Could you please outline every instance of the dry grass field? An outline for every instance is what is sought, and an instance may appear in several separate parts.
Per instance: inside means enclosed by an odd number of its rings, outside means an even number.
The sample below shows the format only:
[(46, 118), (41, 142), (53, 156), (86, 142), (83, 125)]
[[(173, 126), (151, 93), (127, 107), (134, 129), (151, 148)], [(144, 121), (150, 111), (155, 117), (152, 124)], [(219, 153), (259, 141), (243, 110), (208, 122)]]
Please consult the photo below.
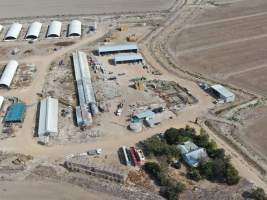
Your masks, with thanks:
[(97, 0), (99, 1), (91, 0), (79, 0), (75, 1), (69, 0), (48, 0), (44, 1), (30, 0), (19, 0), (21, 1), (13, 0), (0, 0), (0, 18), (6, 18), (36, 16), (64, 15), (96, 14), (108, 13), (121, 12), (132, 12), (139, 11), (143, 12), (148, 11), (165, 10), (170, 8), (173, 4), (175, 0), (134, 0), (136, 1), (128, 0)]
[(171, 42), (170, 49), (175, 53), (177, 61), (181, 66), (185, 66), (187, 70), (210, 76), (223, 82), (231, 83), (241, 87), (263, 95), (267, 95), (267, 88), (265, 83), (267, 72), (267, 25), (267, 1), (263, 0), (256, 0), (252, 2), (249, 0), (245, 0), (208, 9), (201, 17), (199, 17), (185, 28), (182, 32), (175, 36)]

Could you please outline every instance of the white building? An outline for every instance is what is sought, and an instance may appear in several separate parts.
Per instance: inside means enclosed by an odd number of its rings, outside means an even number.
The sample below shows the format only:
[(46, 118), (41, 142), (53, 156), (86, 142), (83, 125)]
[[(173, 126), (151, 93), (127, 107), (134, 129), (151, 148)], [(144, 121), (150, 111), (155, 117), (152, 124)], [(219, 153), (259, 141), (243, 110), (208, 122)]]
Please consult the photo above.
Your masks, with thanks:
[(14, 60), (10, 60), (8, 64), (6, 66), (3, 73), (2, 74), (1, 78), (0, 79), (0, 86), (5, 86), (9, 88), (13, 79), (15, 74), (18, 67), (18, 62)]
[(39, 137), (48, 136), (53, 136), (57, 135), (58, 131), (58, 100), (50, 97), (47, 98), (42, 100), (41, 100), (39, 116), (39, 120), (38, 135)]
[(69, 25), (68, 32), (68, 36), (70, 37), (77, 36), (81, 36), (81, 33), (82, 25), (81, 21), (77, 20), (72, 20), (70, 24)]
[(16, 40), (18, 37), (22, 28), (22, 24), (18, 23), (14, 23), (14, 25), (13, 23), (7, 32), (5, 36), (4, 40)]
[(0, 24), (0, 34), (2, 32), (4, 27)]
[(39, 22), (33, 22), (30, 26), (28, 30), (26, 35), (26, 39), (37, 39), (39, 36), (41, 30), (42, 24)]
[(62, 23), (58, 21), (53, 21), (50, 25), (48, 29), (47, 37), (51, 38), (56, 37), (60, 37), (61, 33), (61, 31)]
[(217, 84), (212, 86), (211, 87), (211, 88), (215, 94), (218, 98), (223, 100), (223, 101), (227, 103), (229, 102), (233, 102), (235, 99), (235, 94), (230, 91), (221, 85)]
[(4, 101), (4, 97), (2, 96), (0, 96), (0, 112), (2, 107)]

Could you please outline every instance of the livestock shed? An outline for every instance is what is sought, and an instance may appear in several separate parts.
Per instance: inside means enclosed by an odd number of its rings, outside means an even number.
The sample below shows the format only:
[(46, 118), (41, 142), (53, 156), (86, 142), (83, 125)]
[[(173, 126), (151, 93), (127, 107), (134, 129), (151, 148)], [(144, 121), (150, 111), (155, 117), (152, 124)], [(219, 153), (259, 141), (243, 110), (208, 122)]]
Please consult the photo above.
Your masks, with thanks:
[(55, 136), (58, 132), (58, 100), (50, 97), (44, 98), (46, 99), (41, 100), (40, 107), (39, 118), (38, 135), (39, 137), (46, 136)]
[(0, 24), (0, 34), (2, 32), (4, 27), (2, 27), (4, 26)]
[(18, 67), (18, 62), (14, 60), (10, 60), (8, 64), (6, 66), (3, 73), (2, 73), (0, 81), (0, 86), (5, 86), (9, 88), (13, 79), (15, 74)]
[(47, 37), (52, 38), (56, 37), (60, 37), (61, 33), (61, 31), (62, 23), (59, 21), (52, 21), (52, 22), (49, 26), (48, 30)]
[(4, 40), (8, 41), (9, 40), (16, 40), (18, 37), (20, 33), (22, 28), (22, 24), (18, 23), (13, 23), (9, 29), (8, 30), (5, 36)]
[(119, 54), (115, 55), (113, 61), (114, 59), (114, 64), (117, 65), (115, 64), (130, 63), (134, 63), (143, 62), (143, 58), (141, 54), (137, 53), (129, 53), (125, 54)]
[(0, 112), (2, 107), (4, 101), (4, 97), (2, 96), (0, 96)]
[(70, 37), (77, 36), (81, 36), (82, 26), (82, 25), (81, 21), (77, 20), (72, 20), (70, 24), (69, 25), (68, 32), (68, 36)]
[(99, 55), (111, 54), (116, 53), (137, 53), (138, 51), (138, 47), (136, 43), (133, 43), (128, 42), (124, 43), (111, 43), (99, 46), (97, 50)]
[[(83, 52), (77, 51), (72, 54), (74, 68), (76, 83), (78, 92), (79, 104), (81, 105), (76, 107), (76, 114), (77, 124), (82, 127), (87, 126), (92, 124), (91, 114), (92, 114), (93, 115), (97, 114), (99, 111), (98, 112), (98, 107), (96, 105), (96, 101), (91, 81), (91, 75), (89, 69), (87, 57), (85, 53)], [(89, 112), (90, 111), (91, 115)]]
[(39, 36), (41, 30), (42, 24), (39, 22), (33, 22), (30, 26), (28, 30), (26, 35), (26, 39), (37, 39)]
[(20, 102), (21, 103), (15, 103), (8, 107), (7, 113), (6, 114), (4, 120), (5, 123), (21, 123), (23, 122), (26, 110), (26, 106), (25, 104)]
[(216, 96), (220, 99), (221, 99), (225, 102), (233, 102), (235, 99), (235, 94), (230, 91), (223, 86), (218, 84), (211, 86), (211, 88), (213, 92), (215, 95)]

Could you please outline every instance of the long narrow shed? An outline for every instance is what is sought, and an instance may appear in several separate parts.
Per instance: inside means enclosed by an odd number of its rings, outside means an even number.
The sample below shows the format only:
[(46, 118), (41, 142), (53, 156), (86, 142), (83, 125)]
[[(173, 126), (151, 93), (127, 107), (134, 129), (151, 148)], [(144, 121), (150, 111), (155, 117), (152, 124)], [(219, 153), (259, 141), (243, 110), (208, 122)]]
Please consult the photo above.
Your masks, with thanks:
[(4, 101), (4, 97), (2, 96), (0, 96), (0, 112), (2, 107)]
[(40, 107), (39, 118), (38, 135), (39, 137), (46, 136), (55, 136), (58, 132), (58, 100), (50, 97), (49, 97), (42, 100), (41, 99)]
[(0, 81), (0, 86), (5, 86), (9, 88), (13, 79), (14, 76), (18, 67), (18, 62), (14, 60), (10, 60), (8, 64), (6, 66), (3, 73), (2, 73)]
[(136, 43), (126, 42), (124, 43), (111, 43), (99, 46), (97, 50), (100, 56), (101, 55), (105, 54), (120, 53), (131, 53), (129, 52), (137, 53), (138, 51), (138, 47)]
[(30, 26), (26, 35), (26, 39), (37, 39), (39, 36), (41, 30), (42, 24), (39, 22), (33, 22)]
[(62, 23), (59, 21), (52, 21), (52, 22), (49, 27), (48, 30), (47, 37), (51, 38), (56, 37), (60, 37), (61, 33), (61, 31)]
[(18, 37), (22, 28), (22, 24), (18, 23), (13, 23), (9, 29), (8, 30), (5, 36), (4, 40), (16, 40)]
[(117, 64), (123, 63), (138, 62), (142, 62), (143, 60), (143, 58), (141, 54), (139, 53), (127, 53), (125, 54), (118, 54), (114, 56), (114, 62), (115, 66)]

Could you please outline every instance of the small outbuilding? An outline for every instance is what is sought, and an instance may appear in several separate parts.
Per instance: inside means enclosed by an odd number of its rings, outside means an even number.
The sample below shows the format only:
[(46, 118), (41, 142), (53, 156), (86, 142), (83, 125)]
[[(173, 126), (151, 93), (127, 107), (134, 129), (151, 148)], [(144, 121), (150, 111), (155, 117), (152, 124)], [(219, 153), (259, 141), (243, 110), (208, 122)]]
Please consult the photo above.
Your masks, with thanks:
[(18, 23), (15, 23), (11, 25), (6, 34), (4, 40), (8, 41), (12, 40), (16, 40), (18, 37), (20, 33), (22, 28), (22, 24)]
[(235, 94), (230, 91), (223, 86), (218, 84), (211, 86), (211, 89), (213, 93), (218, 99), (222, 99), (223, 101), (227, 103), (229, 102), (233, 102), (235, 99)]
[(115, 64), (130, 63), (136, 63), (143, 62), (143, 58), (141, 54), (139, 53), (129, 53), (125, 54), (119, 54), (115, 55), (113, 61), (114, 59), (114, 64), (117, 65)]
[(37, 39), (39, 36), (41, 30), (42, 24), (39, 22), (33, 22), (30, 26), (28, 30), (26, 35), (26, 39)]
[(23, 103), (15, 103), (10, 106), (9, 107), (5, 116), (4, 121), (6, 123), (22, 123), (24, 119), (26, 110), (26, 105)]
[(134, 121), (139, 120), (149, 119), (153, 119), (155, 117), (155, 113), (154, 112), (150, 110), (146, 110), (146, 111), (136, 114), (133, 116)]
[(8, 88), (9, 88), (13, 79), (15, 74), (18, 67), (18, 62), (14, 60), (10, 60), (8, 64), (6, 66), (3, 73), (2, 74), (0, 80), (0, 86), (4, 86)]
[(58, 100), (50, 97), (44, 98), (46, 99), (41, 100), (40, 107), (39, 118), (38, 135), (39, 137), (46, 136), (55, 136), (58, 132)]
[(99, 55), (111, 54), (116, 53), (137, 53), (138, 51), (138, 47), (136, 43), (126, 42), (124, 43), (111, 43), (99, 46), (97, 50)]
[(70, 37), (77, 36), (81, 36), (82, 26), (82, 25), (81, 21), (77, 20), (72, 20), (70, 24), (69, 25), (68, 32), (68, 36)]
[(47, 37), (50, 38), (60, 37), (61, 33), (61, 31), (62, 23), (59, 21), (52, 21), (52, 22), (49, 26), (48, 30)]

